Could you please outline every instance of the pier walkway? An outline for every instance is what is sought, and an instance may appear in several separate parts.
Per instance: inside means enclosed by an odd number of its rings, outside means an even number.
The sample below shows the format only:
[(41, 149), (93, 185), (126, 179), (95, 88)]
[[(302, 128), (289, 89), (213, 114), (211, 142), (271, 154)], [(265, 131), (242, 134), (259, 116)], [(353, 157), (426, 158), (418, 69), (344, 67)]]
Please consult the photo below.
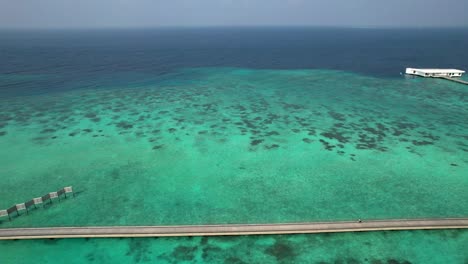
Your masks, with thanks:
[(468, 85), (468, 82), (463, 80), (454, 78), (446, 77), (436, 77), (439, 78), (455, 82), (463, 84)]
[(40, 228), (22, 228), (0, 229), (0, 240), (15, 239), (69, 238), (100, 238), (123, 237), (159, 237), (182, 236), (209, 236), (242, 235), (283, 234), (294, 234), (317, 233), (372, 231), (399, 230), (455, 229), (468, 228), (468, 218), (445, 218), (441, 219), (406, 219), (386, 220), (356, 221), (326, 222), (296, 223), (272, 224), (236, 224), (214, 225), (193, 225), (171, 226), (120, 226), (98, 227), (62, 227)]
[(63, 196), (67, 199), (67, 194), (72, 194), (75, 196), (71, 185), (60, 189), (57, 191), (48, 193), (40, 197), (34, 198), (26, 202), (15, 204), (8, 209), (0, 210), (0, 218), (8, 217), (11, 222), (13, 214), (16, 213), (16, 216), (20, 216), (20, 211), (25, 210), (28, 215), (29, 211), (33, 206), (36, 210), (38, 205), (42, 204), (44, 208), (46, 202), (52, 203), (53, 199), (58, 199), (60, 202), (60, 197)]

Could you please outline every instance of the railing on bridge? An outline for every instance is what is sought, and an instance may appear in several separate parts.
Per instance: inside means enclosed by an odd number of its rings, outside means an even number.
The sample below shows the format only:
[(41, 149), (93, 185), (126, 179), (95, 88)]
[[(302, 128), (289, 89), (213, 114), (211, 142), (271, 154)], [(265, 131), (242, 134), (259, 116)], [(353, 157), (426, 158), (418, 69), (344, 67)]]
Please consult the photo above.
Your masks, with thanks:
[(51, 192), (40, 197), (34, 198), (26, 202), (14, 205), (9, 208), (4, 210), (0, 210), (0, 218), (9, 216), (8, 217), (11, 222), (11, 217), (14, 212), (18, 216), (20, 215), (20, 211), (26, 210), (27, 215), (31, 207), (37, 208), (37, 205), (43, 204), (43, 208), (48, 200), (50, 205), (53, 201), (53, 199), (57, 199), (60, 201), (61, 196), (67, 198), (67, 194), (73, 194), (73, 198), (75, 195), (73, 191), (72, 186), (68, 186), (61, 189), (55, 192)]

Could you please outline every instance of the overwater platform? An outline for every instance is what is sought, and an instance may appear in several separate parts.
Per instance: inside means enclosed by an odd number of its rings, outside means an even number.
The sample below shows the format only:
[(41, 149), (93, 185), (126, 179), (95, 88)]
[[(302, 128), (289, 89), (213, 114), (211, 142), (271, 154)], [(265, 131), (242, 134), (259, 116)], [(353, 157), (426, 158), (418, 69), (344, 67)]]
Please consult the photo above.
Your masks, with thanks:
[(468, 85), (468, 82), (460, 79), (457, 77), (461, 77), (464, 73), (465, 75), (465, 71), (456, 69), (424, 69), (410, 68), (406, 68), (405, 73), (405, 74), (410, 75), (429, 78), (438, 78), (447, 80), (463, 84)]
[(465, 71), (457, 69), (426, 69), (410, 68), (406, 68), (405, 73), (409, 75), (414, 75), (422, 77), (450, 77), (448, 78), (457, 77), (461, 77), (465, 72)]
[(464, 229), (468, 228), (468, 218), (442, 218), (440, 219), (404, 219), (384, 220), (324, 222), (296, 223), (260, 224), (235, 224), (213, 225), (190, 225), (168, 226), (120, 226), (98, 227), (61, 227), (0, 229), (0, 240), (19, 239), (71, 238), (104, 238), (127, 237), (166, 237), (189, 236), (212, 236), (245, 235), (288, 234), (326, 233), (343, 232), (383, 231), (396, 230), (419, 230), (442, 229)]

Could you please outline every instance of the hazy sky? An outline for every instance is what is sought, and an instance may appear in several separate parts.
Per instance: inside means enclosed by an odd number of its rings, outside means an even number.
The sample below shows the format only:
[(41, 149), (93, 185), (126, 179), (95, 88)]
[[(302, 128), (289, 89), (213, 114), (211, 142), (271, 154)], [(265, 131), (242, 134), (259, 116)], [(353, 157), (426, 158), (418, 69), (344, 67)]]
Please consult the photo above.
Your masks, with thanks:
[(418, 27), (445, 26), (468, 26), (468, 0), (0, 0), (0, 28), (61, 28), (118, 27), (194, 26), (204, 26), (291, 25), (332, 26), (367, 27), (389, 26), (394, 27), (414, 26)]

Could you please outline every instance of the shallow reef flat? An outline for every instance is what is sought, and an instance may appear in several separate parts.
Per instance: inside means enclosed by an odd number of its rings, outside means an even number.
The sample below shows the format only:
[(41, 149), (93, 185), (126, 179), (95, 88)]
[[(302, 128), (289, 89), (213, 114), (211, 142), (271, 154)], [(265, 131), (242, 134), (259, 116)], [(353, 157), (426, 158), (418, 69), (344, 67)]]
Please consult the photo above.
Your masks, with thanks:
[(351, 233), (296, 235), (216, 237), (151, 238), (113, 239), (62, 239), (10, 241), (0, 241), (0, 249), (2, 253), (2, 263), (8, 264), (19, 263), (56, 263), (56, 259), (63, 259), (72, 264), (95, 263), (313, 263), (317, 264), (340, 263), (352, 264), (357, 263), (382, 264), (441, 263), (467, 263), (468, 255), (465, 249), (468, 247), (468, 230), (434, 230), (432, 231), (398, 231)]
[(156, 78), (150, 83), (95, 89), (84, 89), (31, 96), (0, 98), (0, 209), (69, 185), (74, 186), (77, 197), (32, 211), (29, 215), (0, 222), (0, 227), (114, 225), (135, 225), (293, 222), (334, 220), (429, 217), (467, 217), (468, 192), (468, 122), (467, 91), (464, 86), (442, 80), (409, 78), (383, 79), (330, 70), (258, 70), (238, 68), (188, 68)]

